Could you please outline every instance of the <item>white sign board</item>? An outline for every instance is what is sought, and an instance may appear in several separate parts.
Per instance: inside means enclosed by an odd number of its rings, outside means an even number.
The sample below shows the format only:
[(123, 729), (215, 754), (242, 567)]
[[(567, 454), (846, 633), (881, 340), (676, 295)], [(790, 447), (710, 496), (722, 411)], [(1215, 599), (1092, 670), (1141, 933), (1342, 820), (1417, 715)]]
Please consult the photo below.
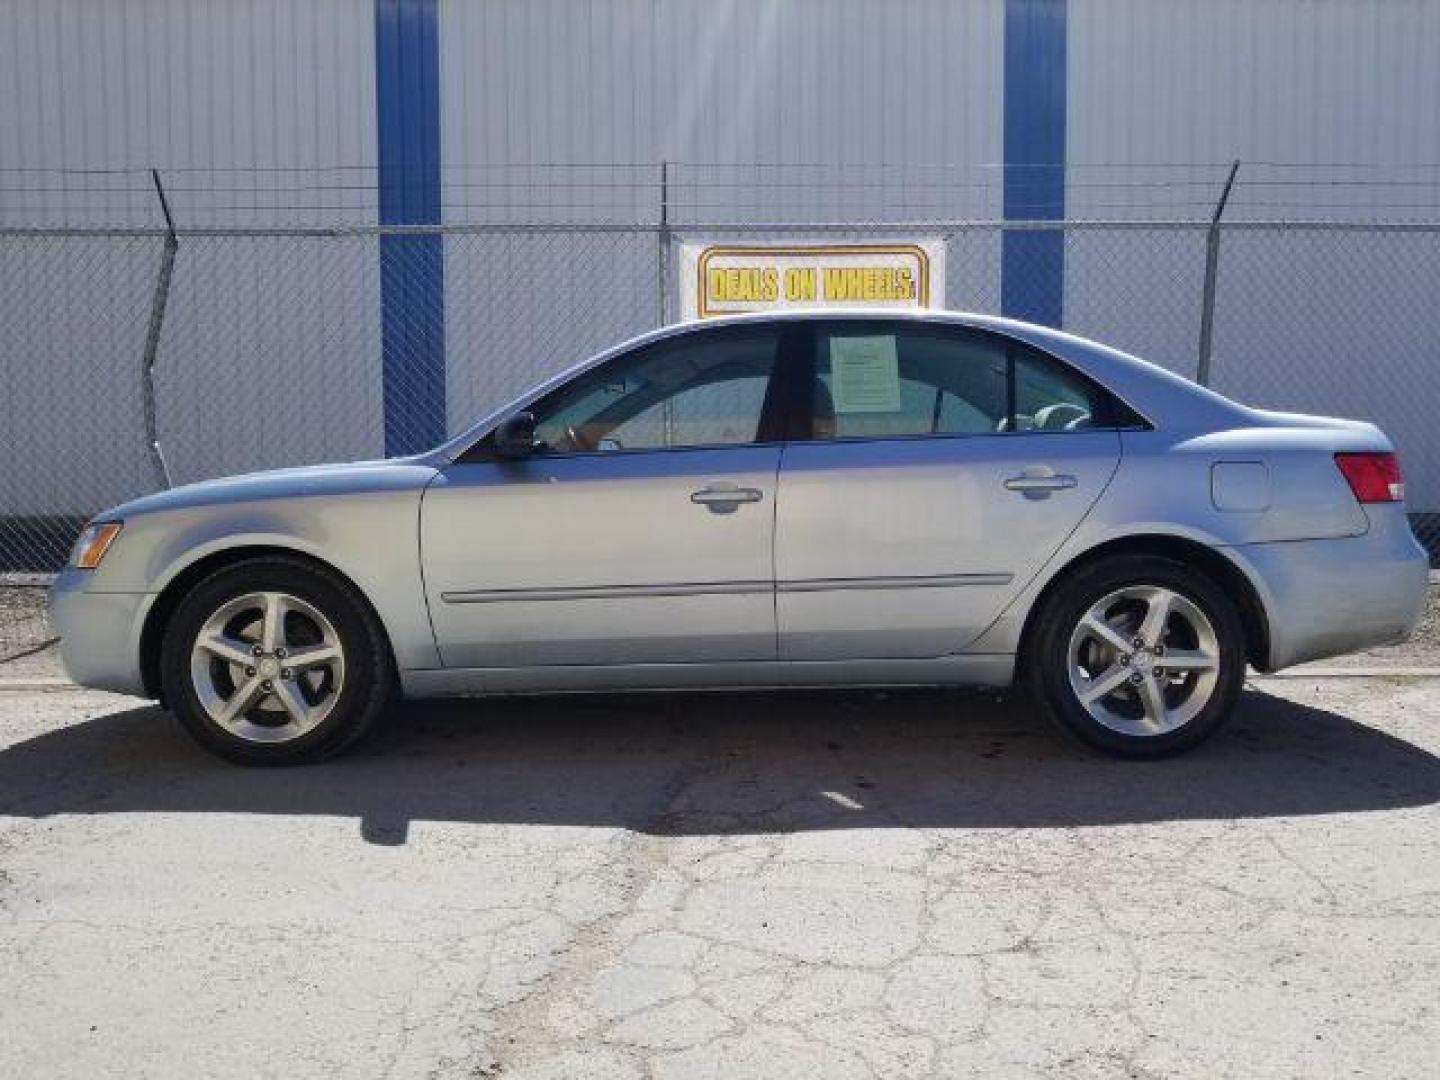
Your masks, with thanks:
[(715, 243), (682, 240), (679, 244), (680, 318), (690, 320), (735, 313), (803, 307), (831, 307), (893, 309), (923, 308), (943, 305), (945, 245), (938, 239), (842, 243), (829, 242)]

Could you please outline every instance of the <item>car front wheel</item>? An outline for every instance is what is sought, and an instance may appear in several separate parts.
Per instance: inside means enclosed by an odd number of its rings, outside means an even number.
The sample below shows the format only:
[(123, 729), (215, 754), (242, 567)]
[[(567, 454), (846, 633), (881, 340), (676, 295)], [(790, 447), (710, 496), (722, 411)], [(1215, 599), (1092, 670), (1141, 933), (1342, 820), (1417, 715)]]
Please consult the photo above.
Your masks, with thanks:
[(1024, 662), (1027, 685), (1042, 711), (1063, 729), (1093, 747), (1123, 757), (1156, 758), (1189, 750), (1214, 733), (1233, 713), (1243, 686), (1246, 657), (1244, 629), (1234, 603), (1212, 579), (1187, 565), (1164, 558), (1118, 556), (1087, 566), (1063, 581), (1042, 603)]
[(179, 603), (162, 642), (161, 670), (166, 700), (186, 728), (202, 745), (226, 759), (247, 764), (288, 764), (323, 759), (348, 747), (369, 729), (390, 696), (393, 678), (388, 648), (375, 616), (347, 582), (325, 569), (299, 559), (278, 556), (236, 562), (202, 581)]

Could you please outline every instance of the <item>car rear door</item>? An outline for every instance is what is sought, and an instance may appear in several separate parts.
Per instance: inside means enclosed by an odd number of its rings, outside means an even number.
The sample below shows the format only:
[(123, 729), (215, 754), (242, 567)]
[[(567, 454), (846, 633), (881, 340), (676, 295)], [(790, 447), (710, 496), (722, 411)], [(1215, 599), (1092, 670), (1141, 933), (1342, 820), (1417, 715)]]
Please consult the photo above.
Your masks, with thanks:
[(1081, 521), (1109, 482), (1119, 462), (1120, 446), (1113, 398), (1053, 358), (1007, 338), (953, 324), (906, 320), (816, 321), (808, 346), (811, 435), (787, 444), (781, 464), (776, 522), (776, 604), (781, 659), (920, 658), (959, 652), (984, 631)]
[(780, 446), (763, 432), (780, 335), (772, 326), (696, 331), (654, 343), (592, 369), (534, 405), (542, 448), (518, 462), (498, 459), (482, 444), (443, 472), (427, 491), (422, 508), (422, 556), (431, 615), (444, 666), (465, 668), (648, 664), (774, 660), (776, 652), (773, 588), (774, 509)]

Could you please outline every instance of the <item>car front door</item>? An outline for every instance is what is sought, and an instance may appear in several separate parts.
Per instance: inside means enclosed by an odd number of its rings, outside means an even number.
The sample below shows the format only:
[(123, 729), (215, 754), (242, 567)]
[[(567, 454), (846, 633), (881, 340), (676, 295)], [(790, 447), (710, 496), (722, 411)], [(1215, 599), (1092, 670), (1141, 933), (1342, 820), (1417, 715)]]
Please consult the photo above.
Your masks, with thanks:
[(537, 452), (517, 461), (495, 455), (490, 435), (433, 481), (422, 502), (421, 538), (427, 597), (443, 663), (448, 668), (653, 664), (774, 660), (776, 652), (773, 588), (774, 509), (780, 446), (767, 433), (781, 333), (765, 326), (694, 331), (637, 348), (586, 372), (530, 406), (537, 419)]
[(936, 657), (961, 651), (984, 631), (1078, 525), (1115, 473), (1119, 458), (1118, 402), (1052, 357), (998, 335), (953, 324), (897, 320), (818, 321), (804, 350), (811, 360), (803, 378), (812, 401), (810, 438), (792, 441), (783, 454), (777, 503), (776, 567), (779, 656), (791, 660)]

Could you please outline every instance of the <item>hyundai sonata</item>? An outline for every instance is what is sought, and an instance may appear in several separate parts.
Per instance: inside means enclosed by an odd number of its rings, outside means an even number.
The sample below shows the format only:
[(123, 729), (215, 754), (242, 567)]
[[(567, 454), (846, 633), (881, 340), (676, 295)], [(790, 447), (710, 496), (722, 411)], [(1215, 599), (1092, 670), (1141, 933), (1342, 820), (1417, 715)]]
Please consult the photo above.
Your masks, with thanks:
[(142, 498), (100, 515), (86, 529), (52, 591), (65, 668), (78, 684), (161, 699), (207, 748), (251, 764), (312, 760), (343, 750), (365, 732), (393, 697), (644, 689), (1022, 683), (1041, 712), (1085, 743), (1120, 756), (1158, 757), (1197, 745), (1235, 710), (1247, 664), (1266, 671), (1403, 638), (1424, 605), (1428, 560), (1409, 529), (1394, 447), (1373, 424), (1249, 409), (1146, 362), (1064, 333), (997, 318), (941, 312), (909, 315), (823, 311), (747, 316), (669, 327), (629, 341), (562, 374), (433, 451), (410, 458), (275, 471), (196, 484)]

